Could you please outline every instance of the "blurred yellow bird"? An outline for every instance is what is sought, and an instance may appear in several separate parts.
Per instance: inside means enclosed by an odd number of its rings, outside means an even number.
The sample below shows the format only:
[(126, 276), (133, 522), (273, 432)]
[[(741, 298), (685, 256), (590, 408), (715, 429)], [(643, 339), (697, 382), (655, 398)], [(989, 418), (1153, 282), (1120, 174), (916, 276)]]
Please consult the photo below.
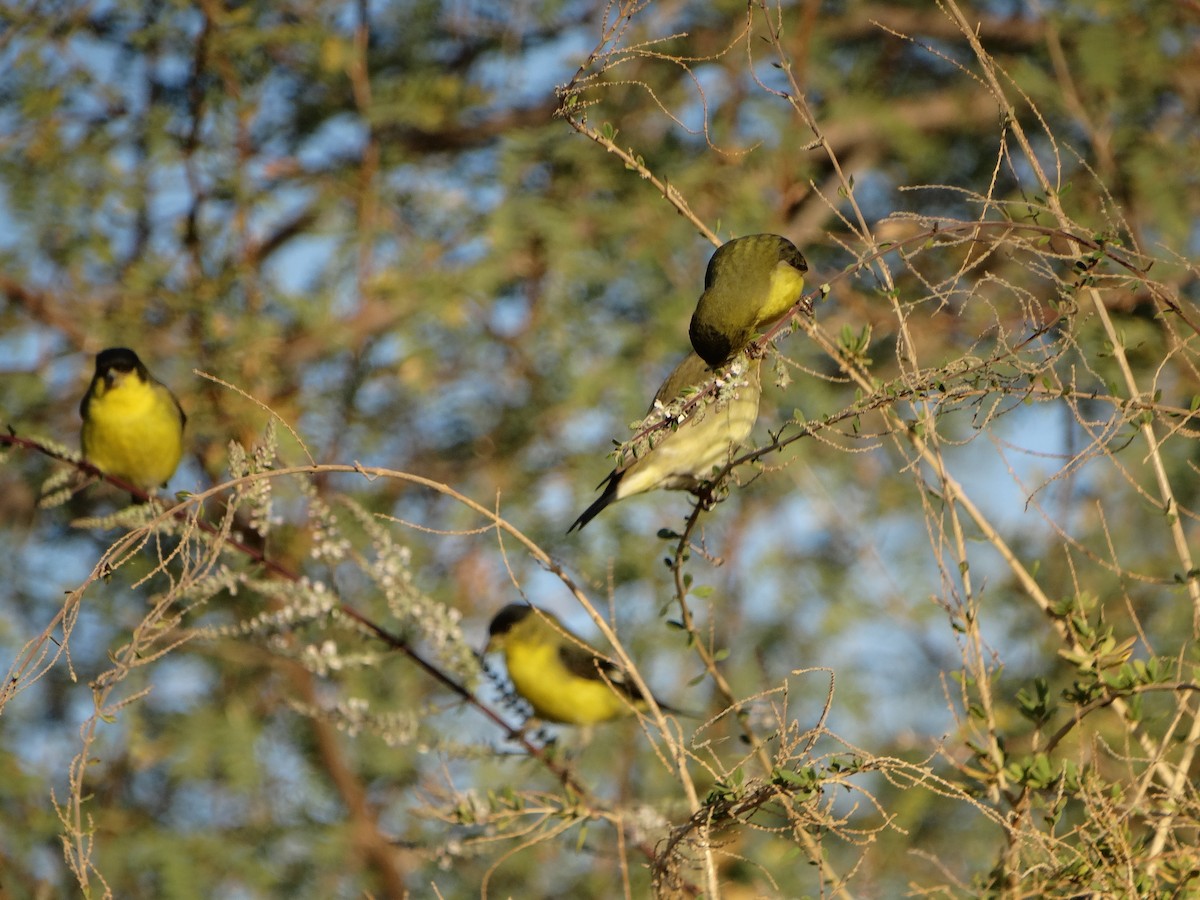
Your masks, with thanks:
[(109, 348), (97, 354), (95, 374), (80, 406), (82, 420), (81, 444), (85, 459), (102, 472), (122, 479), (137, 487), (148, 491), (166, 483), (174, 473), (182, 457), (186, 417), (173, 393), (163, 384), (151, 376), (134, 351), (126, 348)]
[[(626, 680), (625, 673), (566, 630), (554, 615), (527, 605), (509, 604), (499, 611), (490, 623), (488, 643), (484, 653), (502, 650), (509, 677), (517, 693), (530, 704), (536, 717), (547, 721), (577, 725), (588, 725), (628, 715), (647, 707), (645, 698), (632, 683)], [(678, 713), (678, 711), (654, 699), (663, 712)]]
[(689, 334), (694, 350), (710, 367), (720, 366), (737, 354), (763, 329), (778, 320), (801, 299), (807, 263), (798, 249), (790, 241), (778, 235), (765, 233), (733, 239), (716, 250), (707, 267), (703, 292), (690, 322)]
[[(731, 362), (720, 375), (723, 385), (717, 398), (697, 402), (671, 430), (665, 428), (651, 438), (651, 447), (639, 456), (623, 459), (601, 484), (603, 492), (571, 525), (568, 532), (580, 529), (611, 503), (632, 495), (659, 488), (703, 493), (717, 471), (729, 463), (752, 429), (757, 418), (761, 393), (760, 361), (742, 355)], [(700, 357), (693, 353), (687, 356), (668, 377), (655, 396), (648, 413), (682, 400), (713, 379), (714, 374)]]

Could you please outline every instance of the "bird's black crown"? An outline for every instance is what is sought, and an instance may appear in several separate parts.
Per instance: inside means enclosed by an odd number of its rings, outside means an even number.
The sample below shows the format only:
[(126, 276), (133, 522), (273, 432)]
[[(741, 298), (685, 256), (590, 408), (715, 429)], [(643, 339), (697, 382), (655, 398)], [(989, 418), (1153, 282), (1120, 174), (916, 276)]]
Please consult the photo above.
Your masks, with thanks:
[(140, 361), (136, 353), (128, 348), (120, 347), (106, 349), (97, 354), (96, 361), (96, 372), (101, 374), (110, 370), (125, 371), (132, 371), (140, 367)]
[(510, 604), (501, 609), (492, 620), (489, 627), (489, 635), (494, 636), (507, 633), (517, 624), (533, 612), (532, 607), (519, 604)]

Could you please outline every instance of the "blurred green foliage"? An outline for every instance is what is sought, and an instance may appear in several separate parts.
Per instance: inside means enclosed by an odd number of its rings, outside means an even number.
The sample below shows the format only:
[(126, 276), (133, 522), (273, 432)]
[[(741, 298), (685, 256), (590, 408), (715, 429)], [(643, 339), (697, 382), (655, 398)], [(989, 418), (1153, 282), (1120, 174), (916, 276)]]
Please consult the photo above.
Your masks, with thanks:
[[(1016, 114), (1008, 119), (949, 4), (528, 4), (510, 11), (479, 3), (115, 3), (12, 5), (0, 14), (0, 357), (0, 412), (17, 435), (76, 445), (78, 405), (98, 349), (129, 344), (178, 395), (188, 415), (189, 453), (171, 488), (199, 492), (230, 477), (230, 445), (268, 447), (246, 472), (271, 484), (269, 496), (223, 491), (196, 508), (208, 523), (237, 508), (230, 527), (250, 552), (169, 523), (125, 564), (88, 578), (101, 554), (142, 521), (105, 519), (125, 498), (99, 484), (40, 510), (38, 488), (57, 464), (10, 447), (0, 468), (0, 642), (14, 678), (0, 697), (0, 896), (235, 896), (595, 896), (702, 891), (752, 895), (1165, 896), (1195, 889), (1197, 800), (1185, 786), (1196, 749), (1195, 453), (1197, 177), (1198, 28), (1182, 3), (981, 3), (966, 12)], [(611, 466), (606, 456), (687, 346), (687, 324), (712, 247), (702, 229), (719, 237), (774, 230), (804, 249), (813, 287), (830, 282), (812, 329), (778, 337), (780, 386), (767, 387), (755, 443), (782, 445), (741, 470), (730, 496), (687, 531), (688, 495), (650, 495), (609, 509), (579, 537), (563, 534)], [(585, 634), (591, 625), (556, 566), (609, 618), (647, 682), (670, 703), (704, 712), (675, 739), (631, 722), (583, 735), (560, 729), (548, 764), (408, 658), (335, 610), (313, 611), (312, 583), (411, 645), (516, 723), (498, 682), (469, 661), (494, 610), (525, 595)], [(461, 502), (408, 480), (321, 471), (274, 479), (272, 470), (314, 463), (386, 467), (446, 485), (519, 528), (545, 557)], [(707, 721), (727, 706), (717, 671), (749, 715)], [(310, 582), (277, 577), (254, 554)]]

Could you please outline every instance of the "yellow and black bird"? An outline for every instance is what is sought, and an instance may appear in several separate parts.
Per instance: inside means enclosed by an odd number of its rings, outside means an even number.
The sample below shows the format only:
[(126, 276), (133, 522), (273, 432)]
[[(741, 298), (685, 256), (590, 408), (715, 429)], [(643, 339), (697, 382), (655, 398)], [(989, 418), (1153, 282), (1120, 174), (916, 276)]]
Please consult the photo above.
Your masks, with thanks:
[[(713, 479), (714, 473), (729, 463), (752, 429), (757, 418), (761, 394), (760, 361), (743, 355), (735, 359), (718, 374), (723, 384), (715, 397), (697, 401), (681, 421), (655, 435), (648, 450), (621, 462), (601, 483), (603, 492), (571, 525), (567, 532), (582, 528), (608, 505), (629, 496), (659, 488), (702, 493)], [(672, 405), (714, 379), (714, 374), (700, 357), (691, 352), (671, 373), (657, 392), (648, 412)]]
[[(499, 611), (490, 623), (488, 643), (484, 653), (502, 650), (509, 677), (517, 693), (529, 703), (538, 719), (565, 724), (588, 725), (627, 715), (646, 708), (647, 702), (638, 689), (627, 680), (624, 672), (565, 630), (555, 616), (523, 604), (509, 604)], [(679, 712), (654, 698), (664, 713)]]
[(82, 419), (81, 445), (85, 459), (102, 472), (122, 479), (146, 491), (165, 485), (177, 468), (183, 454), (183, 434), (186, 417), (176, 397), (164, 384), (153, 378), (133, 350), (125, 348), (108, 348), (97, 354), (94, 376), (79, 408)]
[(798, 249), (788, 240), (778, 235), (765, 233), (733, 239), (717, 249), (711, 258), (706, 271), (704, 289), (690, 322), (689, 334), (694, 351), (711, 367), (720, 366), (739, 353), (757, 332), (778, 320), (801, 299), (807, 263)]

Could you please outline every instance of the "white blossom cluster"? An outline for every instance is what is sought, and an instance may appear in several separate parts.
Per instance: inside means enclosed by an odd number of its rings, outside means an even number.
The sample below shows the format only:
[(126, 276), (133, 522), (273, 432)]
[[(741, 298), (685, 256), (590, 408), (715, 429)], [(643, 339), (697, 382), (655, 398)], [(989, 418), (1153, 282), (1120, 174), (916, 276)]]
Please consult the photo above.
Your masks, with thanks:
[(326, 639), (318, 643), (304, 645), (299, 657), (300, 663), (317, 676), (326, 677), (332, 673), (352, 669), (372, 668), (379, 665), (382, 659), (382, 653), (375, 651), (347, 653), (332, 639)]
[(249, 455), (239, 442), (231, 441), (229, 445), (229, 465), (231, 477), (235, 479), (252, 478), (248, 481), (240, 484), (236, 488), (235, 499), (239, 506), (247, 506), (249, 527), (260, 535), (265, 536), (273, 524), (278, 524), (280, 520), (272, 517), (272, 494), (270, 478), (254, 478), (252, 476), (272, 470), (277, 457), (278, 443), (274, 420), (268, 420), (262, 440), (254, 445)]
[(366, 698), (350, 697), (333, 703), (328, 706), (319, 707), (293, 702), (289, 704), (300, 714), (330, 722), (338, 729), (351, 737), (355, 737), (364, 732), (376, 735), (390, 747), (406, 746), (413, 743), (418, 733), (421, 715), (412, 711), (381, 714), (372, 712), (370, 703)]
[(247, 579), (241, 579), (241, 583), (263, 599), (274, 599), (282, 604), (280, 608), (261, 613), (236, 625), (215, 629), (214, 634), (222, 636), (233, 636), (255, 634), (268, 634), (294, 630), (295, 626), (329, 618), (338, 605), (337, 597), (324, 582), (311, 580), (306, 576), (293, 583), (276, 579), (251, 581)]
[(395, 541), (389, 529), (367, 511), (346, 498), (343, 503), (359, 522), (370, 540), (375, 556), (362, 561), (363, 572), (379, 591), (405, 639), (431, 649), (434, 657), (450, 672), (473, 682), (479, 671), (478, 660), (463, 636), (461, 628), (461, 613), (458, 609), (439, 602), (425, 594), (415, 582), (411, 566), (411, 550)]
[(350, 541), (341, 533), (336, 515), (326, 502), (317, 495), (315, 487), (306, 480), (299, 480), (299, 484), (308, 501), (311, 547), (310, 554), (314, 560), (333, 566), (349, 558), (352, 547)]

